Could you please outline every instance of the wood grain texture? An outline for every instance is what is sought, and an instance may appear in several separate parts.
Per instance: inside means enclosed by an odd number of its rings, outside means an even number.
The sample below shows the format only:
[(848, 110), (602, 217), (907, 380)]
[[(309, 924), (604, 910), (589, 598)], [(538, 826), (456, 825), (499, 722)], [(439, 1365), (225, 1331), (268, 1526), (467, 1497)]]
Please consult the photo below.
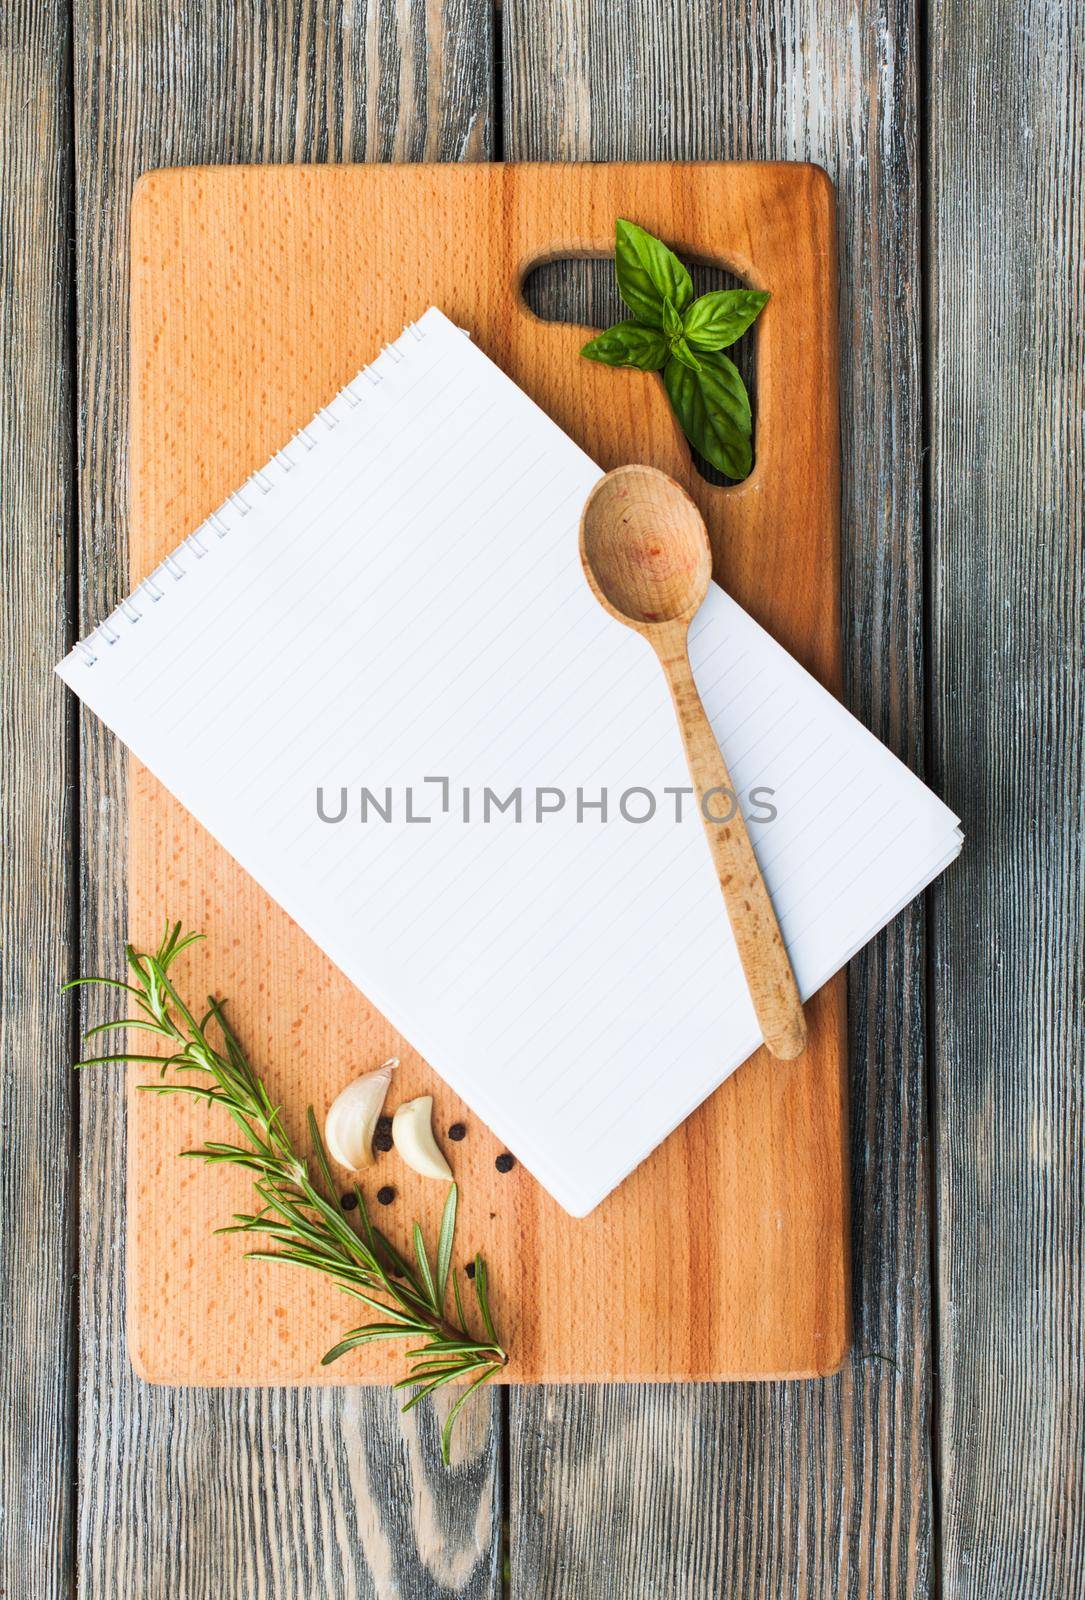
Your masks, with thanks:
[(72, 491), (70, 412), (69, 268), (70, 140), (67, 13), (63, 4), (31, 0), (0, 9), (0, 545), (3, 576), (0, 597), (3, 888), (0, 897), (0, 1297), (0, 1593), (53, 1599), (70, 1594), (74, 1520), (73, 1291), (76, 1205), (72, 1133), (74, 1093), (70, 1007), (57, 992), (73, 958), (76, 929), (72, 858), (73, 712), (51, 668), (70, 644)]
[[(928, 1592), (931, 1579), (927, 1199), (925, 1179), (923, 957), (920, 911), (913, 907), (853, 965), (850, 979), (855, 1352), (841, 1376), (828, 1383), (738, 1388), (513, 1391), (510, 1409), (510, 1525), (514, 1593), (535, 1597), (778, 1596), (910, 1599)], [(759, 6), (634, 0), (619, 6), (558, 0), (542, 9), (526, 0), (504, 0), (504, 153), (508, 159), (805, 157), (823, 162), (837, 186), (840, 231), (844, 602), (848, 699), (858, 716), (915, 768), (922, 752), (922, 624), (920, 304), (915, 18), (908, 3), (854, 4), (841, 0), (774, 0)]]
[(930, 30), (930, 247), (932, 756), (936, 783), (963, 818), (967, 850), (935, 896), (932, 964), (940, 1376), (938, 1432), (944, 1596), (949, 1600), (1080, 1600), (1085, 1594), (1085, 1167), (1081, 1150), (1085, 1087), (1085, 864), (1081, 829), (1085, 764), (1085, 336), (1085, 10), (1069, 2), (1021, 9), (999, 0), (984, 6), (933, 5)]
[[(432, 1417), (399, 1423), (388, 1395), (374, 1389), (321, 1394), (199, 1393), (152, 1389), (133, 1378), (124, 1346), (124, 1084), (103, 1074), (86, 1082), (82, 1126), (79, 1594), (107, 1600), (255, 1600), (371, 1596), (493, 1595), (499, 1585), (499, 1407), (484, 1402), (462, 1443), (463, 1459), (450, 1477), (440, 1466)], [(127, 591), (126, 502), (128, 207), (135, 180), (150, 167), (191, 162), (471, 158), (487, 151), (492, 106), (490, 8), (480, 0), (347, 2), (302, 0), (284, 7), (226, 0), (186, 10), (163, 1), (76, 0), (74, 49), (77, 177), (82, 624), (85, 629)], [(82, 734), (84, 970), (117, 972), (127, 927), (124, 757), (88, 718)]]
[[(607, 249), (614, 215), (637, 204), (647, 226), (697, 253), (709, 247), (773, 294), (757, 325), (761, 396), (758, 471), (726, 491), (691, 478), (729, 592), (832, 682), (838, 666), (836, 566), (835, 303), (831, 195), (821, 173), (804, 165), (690, 166), (376, 166), (173, 171), (145, 178), (133, 215), (131, 529), (132, 581), (143, 577), (376, 354), (389, 335), (434, 301), (602, 465), (641, 459), (688, 476), (688, 455), (660, 383), (579, 360), (580, 333), (531, 317), (519, 297), (524, 264), (558, 249)], [(473, 1121), (472, 1136), (456, 1150), (463, 1247), (485, 1251), (510, 1380), (808, 1374), (837, 1368), (849, 1340), (842, 985), (835, 981), (810, 1003), (810, 1048), (785, 1070), (760, 1051), (587, 1218), (571, 1219), (520, 1166), (508, 1177), (494, 1170), (500, 1145), (307, 937), (177, 803), (141, 774), (132, 790), (131, 923), (138, 940), (153, 940), (167, 900), (175, 916), (209, 934), (191, 961), (197, 993), (219, 986), (291, 1126), (303, 1126), (306, 1105), (324, 1109), (353, 1072), (399, 1055), (395, 1099), (433, 1094), (437, 1127)], [(342, 1296), (316, 1276), (240, 1260), (239, 1240), (211, 1230), (246, 1201), (248, 1177), (175, 1161), (198, 1138), (207, 1110), (133, 1092), (130, 1102), (130, 1345), (140, 1371), (168, 1382), (345, 1382), (400, 1372), (401, 1356), (389, 1343), (320, 1366), (329, 1331), (343, 1328)], [(443, 1195), (396, 1164), (397, 1222), (416, 1215), (434, 1237)], [(574, 1315), (537, 1286), (562, 1280), (597, 1286)], [(793, 372), (796, 347), (809, 353), (800, 378)]]

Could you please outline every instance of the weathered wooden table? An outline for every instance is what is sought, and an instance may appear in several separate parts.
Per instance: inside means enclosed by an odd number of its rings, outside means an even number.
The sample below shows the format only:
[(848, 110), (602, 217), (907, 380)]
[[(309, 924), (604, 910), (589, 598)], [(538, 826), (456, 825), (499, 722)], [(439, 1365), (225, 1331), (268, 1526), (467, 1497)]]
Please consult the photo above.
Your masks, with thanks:
[[(871, 0), (265, 0), (7, 0), (0, 8), (0, 318), (4, 360), (0, 485), (4, 546), (4, 850), (2, 1124), (0, 1594), (121, 1600), (478, 1596), (604, 1600), (784, 1596), (1047, 1600), (1085, 1596), (1085, 1386), (1081, 803), (1082, 771), (1085, 13), (1075, 1)], [(849, 697), (854, 710), (963, 815), (968, 841), (960, 864), (853, 964), (851, 987), (856, 1349), (836, 1380), (792, 1385), (516, 1390), (482, 1399), (455, 1472), (440, 1467), (432, 1415), (400, 1416), (384, 1391), (182, 1392), (144, 1387), (128, 1370), (123, 1330), (122, 1088), (104, 1076), (72, 1081), (80, 1019), (56, 992), (70, 972), (115, 968), (123, 937), (125, 804), (122, 753), (52, 679), (53, 661), (125, 592), (126, 239), (129, 196), (143, 169), (200, 162), (534, 159), (803, 157), (823, 162), (838, 185), (841, 255), (843, 509)], [(583, 282), (570, 272), (543, 286), (573, 316)]]

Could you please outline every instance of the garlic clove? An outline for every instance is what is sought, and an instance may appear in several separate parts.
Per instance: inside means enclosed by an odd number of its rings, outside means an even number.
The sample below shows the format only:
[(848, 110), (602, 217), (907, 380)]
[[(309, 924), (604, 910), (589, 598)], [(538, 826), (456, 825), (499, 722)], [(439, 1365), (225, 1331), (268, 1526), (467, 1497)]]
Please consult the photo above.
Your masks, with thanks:
[(452, 1181), (453, 1175), (447, 1161), (435, 1141), (432, 1129), (432, 1096), (427, 1095), (402, 1104), (394, 1112), (392, 1124), (392, 1137), (396, 1148), (407, 1165), (424, 1177)]
[(398, 1058), (391, 1058), (378, 1069), (356, 1079), (345, 1087), (332, 1103), (325, 1120), (324, 1139), (328, 1152), (336, 1163), (353, 1171), (372, 1164), (374, 1158), (372, 1140)]

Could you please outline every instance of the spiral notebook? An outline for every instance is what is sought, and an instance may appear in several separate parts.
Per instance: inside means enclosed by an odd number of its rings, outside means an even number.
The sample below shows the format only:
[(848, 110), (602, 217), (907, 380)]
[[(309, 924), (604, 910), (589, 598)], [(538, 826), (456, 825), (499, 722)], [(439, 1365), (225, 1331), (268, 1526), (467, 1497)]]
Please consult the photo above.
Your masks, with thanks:
[[(570, 1213), (585, 1215), (758, 1046), (760, 1038), (701, 828), (663, 678), (645, 643), (606, 615), (591, 597), (578, 563), (578, 518), (600, 469), (437, 309), (430, 309), (199, 528), (58, 666), (62, 677), (363, 991)], [(808, 997), (946, 866), (961, 846), (957, 818), (715, 585), (690, 630), (695, 678), (732, 773), (803, 994)]]

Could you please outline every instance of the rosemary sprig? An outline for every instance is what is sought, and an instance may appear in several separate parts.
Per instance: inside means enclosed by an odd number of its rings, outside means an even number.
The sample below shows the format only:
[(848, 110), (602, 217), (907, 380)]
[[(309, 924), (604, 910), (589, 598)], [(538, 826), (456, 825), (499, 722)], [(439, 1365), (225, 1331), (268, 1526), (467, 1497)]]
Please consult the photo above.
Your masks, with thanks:
[[(440, 1445), (446, 1466), (454, 1424), (468, 1397), (508, 1361), (494, 1329), (483, 1259), (476, 1254), (472, 1282), (484, 1337), (470, 1331), (452, 1258), (458, 1198), (457, 1185), (449, 1187), (432, 1265), (420, 1227), (413, 1226), (413, 1264), (372, 1224), (360, 1187), (354, 1184), (360, 1232), (343, 1216), (313, 1109), (307, 1115), (313, 1165), (297, 1152), (265, 1087), (248, 1062), (218, 1000), (209, 997), (207, 1011), (199, 1021), (182, 1000), (169, 975), (172, 963), (202, 935), (181, 933), (180, 923), (167, 928), (154, 956), (126, 946), (126, 958), (136, 983), (98, 977), (77, 978), (63, 988), (102, 984), (128, 993), (140, 1015), (89, 1028), (84, 1040), (118, 1029), (147, 1031), (168, 1042), (170, 1054), (117, 1053), (90, 1057), (77, 1064), (144, 1063), (159, 1066), (161, 1081), (141, 1084), (139, 1089), (156, 1094), (181, 1094), (222, 1107), (238, 1129), (241, 1143), (212, 1140), (183, 1154), (209, 1163), (239, 1166), (251, 1172), (261, 1206), (252, 1213), (235, 1214), (231, 1224), (216, 1231), (259, 1236), (268, 1246), (247, 1251), (251, 1259), (287, 1262), (325, 1274), (342, 1290), (378, 1313), (378, 1319), (349, 1330), (322, 1358), (326, 1365), (353, 1349), (378, 1340), (407, 1338), (415, 1346), (406, 1352), (409, 1371), (394, 1387), (413, 1390), (404, 1412), (444, 1385), (469, 1380), (445, 1421)], [(451, 1278), (455, 1313), (446, 1317), (447, 1288)], [(217, 1030), (219, 1045), (208, 1036), (211, 1025)]]

